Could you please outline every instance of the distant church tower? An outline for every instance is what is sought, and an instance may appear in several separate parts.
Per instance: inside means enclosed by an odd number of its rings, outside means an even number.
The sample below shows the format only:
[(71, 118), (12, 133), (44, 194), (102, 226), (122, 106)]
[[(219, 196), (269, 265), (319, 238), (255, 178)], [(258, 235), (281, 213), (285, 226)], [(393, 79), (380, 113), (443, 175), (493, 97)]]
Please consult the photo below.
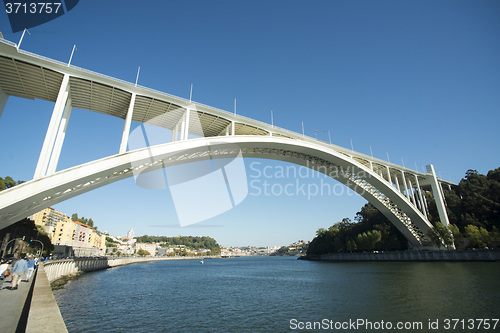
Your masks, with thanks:
[(129, 230), (127, 234), (127, 238), (131, 240), (134, 238), (134, 234), (135, 234), (132, 228), (131, 230)]

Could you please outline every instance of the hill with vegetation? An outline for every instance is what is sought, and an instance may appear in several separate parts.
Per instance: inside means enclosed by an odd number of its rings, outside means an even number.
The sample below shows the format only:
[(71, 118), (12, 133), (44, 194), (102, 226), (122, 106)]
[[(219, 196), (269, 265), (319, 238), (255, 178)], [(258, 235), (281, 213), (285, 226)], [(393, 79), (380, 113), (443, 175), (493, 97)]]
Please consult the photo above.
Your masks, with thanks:
[[(440, 222), (435, 202), (430, 194), (426, 192), (426, 198), (429, 205), (429, 219), (434, 227), (426, 236), (425, 242), (429, 245), (444, 246), (450, 246), (454, 244), (457, 248), (480, 248), (488, 246), (495, 247), (500, 241), (500, 167), (483, 175), (474, 170), (468, 170), (464, 178), (450, 190), (444, 189), (445, 198), (450, 225), (449, 229), (445, 228)], [(404, 250), (408, 248), (408, 243), (403, 235), (393, 226), (391, 222), (372, 205), (368, 203), (356, 215), (354, 222), (347, 218), (334, 224), (327, 229), (321, 228), (316, 232), (316, 236), (310, 243), (307, 255), (311, 256), (329, 253), (364, 251)]]
[(188, 249), (194, 250), (199, 249), (209, 249), (212, 254), (220, 254), (220, 246), (215, 239), (205, 236), (200, 237), (196, 236), (177, 236), (173, 237), (161, 236), (153, 236), (145, 235), (134, 238), (140, 243), (160, 243), (162, 247), (177, 247), (182, 246)]

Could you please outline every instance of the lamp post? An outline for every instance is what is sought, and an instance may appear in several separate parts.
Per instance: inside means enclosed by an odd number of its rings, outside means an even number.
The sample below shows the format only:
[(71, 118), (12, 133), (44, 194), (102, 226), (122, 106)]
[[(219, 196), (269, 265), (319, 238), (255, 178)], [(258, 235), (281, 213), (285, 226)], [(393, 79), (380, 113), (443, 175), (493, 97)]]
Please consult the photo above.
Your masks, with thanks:
[(71, 63), (72, 58), (75, 50), (76, 50), (76, 44), (75, 44), (72, 50), (69, 61), (67, 66), (69, 67)]
[(41, 255), (43, 255), (44, 244), (40, 241), (38, 240), (32, 240), (34, 239), (30, 240), (30, 242), (35, 242), (33, 241), (38, 242), (41, 244)]
[(297, 123), (301, 123), (302, 129), (302, 133), (303, 137), (305, 137), (304, 124), (304, 122), (302, 121)]
[(24, 28), (26, 29), (24, 29), (19, 42), (18, 41), (17, 48), (15, 49), (19, 50), (21, 44), (23, 39), (26, 32), (28, 32), (29, 35), (31, 35), (29, 31), (27, 30), (29, 29)]

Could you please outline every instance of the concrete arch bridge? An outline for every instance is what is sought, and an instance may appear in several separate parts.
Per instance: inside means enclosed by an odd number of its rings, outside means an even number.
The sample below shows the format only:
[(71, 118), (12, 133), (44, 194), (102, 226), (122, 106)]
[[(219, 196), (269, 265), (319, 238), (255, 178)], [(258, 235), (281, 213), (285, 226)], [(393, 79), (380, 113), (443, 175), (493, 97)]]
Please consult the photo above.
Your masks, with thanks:
[[(34, 175), (32, 180), (0, 192), (0, 229), (10, 225), (45, 208), (91, 190), (144, 172), (197, 161), (247, 157), (271, 159), (302, 165), (323, 173), (337, 180), (361, 195), (381, 211), (409, 241), (415, 247), (421, 247), (425, 233), (432, 226), (428, 219), (428, 205), (425, 194), (430, 191), (436, 202), (441, 223), (449, 225), (441, 186), (455, 184), (437, 178), (433, 165), (428, 165), (426, 174), (413, 170), (262, 122), (107, 76), (18, 49), (16, 44), (0, 38), (0, 116), (10, 96), (47, 100), (55, 103), (54, 108)], [(116, 154), (64, 170), (56, 171), (59, 158), (72, 108), (84, 109), (124, 119), (122, 138)], [(127, 150), (134, 146), (130, 129), (132, 121), (164, 128), (171, 131), (171, 142), (158, 145)]]

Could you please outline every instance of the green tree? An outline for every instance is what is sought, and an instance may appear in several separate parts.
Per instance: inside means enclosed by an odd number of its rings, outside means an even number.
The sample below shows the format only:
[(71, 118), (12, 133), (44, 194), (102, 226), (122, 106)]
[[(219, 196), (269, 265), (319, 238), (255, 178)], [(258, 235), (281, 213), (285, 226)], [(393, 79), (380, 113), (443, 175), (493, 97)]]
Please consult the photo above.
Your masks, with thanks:
[(139, 249), (137, 252), (138, 255), (141, 256), (147, 256), (151, 255), (149, 251), (143, 249)]
[[(0, 230), (0, 241), (4, 239), (7, 234), (9, 234), (9, 240), (17, 238), (23, 238), (24, 236), (26, 248), (32, 247), (28, 251), (35, 253), (36, 251), (41, 249), (41, 244), (37, 242), (30, 242), (30, 240), (37, 240), (43, 243), (44, 251), (43, 255), (48, 255), (54, 248), (52, 244), (50, 239), (44, 231), (42, 232), (35, 224), (32, 220), (26, 218), (9, 226), (5, 228)], [(10, 242), (8, 250), (13, 248), (15, 242)]]
[(449, 226), (449, 230), (450, 230), (453, 236), (454, 243), (457, 248), (459, 248), (463, 247), (464, 241), (464, 237), (457, 226), (453, 224), (450, 224)]
[(465, 227), (465, 235), (468, 240), (469, 240), (470, 244), (471, 247), (478, 248), (486, 246), (491, 240), (491, 238), (488, 231), (482, 227), (478, 227), (474, 225), (469, 225)]
[(324, 228), (319, 228), (316, 232), (316, 236), (320, 236), (326, 233), (328, 231)]
[(440, 248), (443, 246), (443, 242), (439, 234), (434, 227), (432, 227), (427, 231), (426, 235), (431, 244)]
[(356, 251), (357, 249), (357, 245), (355, 241), (351, 239), (348, 239), (346, 243), (347, 250), (350, 252)]
[(275, 252), (277, 253), (276, 254), (280, 256), (285, 256), (289, 254), (289, 248), (287, 246), (283, 246)]
[(11, 176), (7, 176), (4, 178), (0, 177), (0, 191), (13, 187), (22, 183), (24, 183), (24, 181), (14, 181)]
[(445, 226), (441, 222), (437, 222), (434, 228), (439, 235), (441, 239), (442, 239), (445, 246), (449, 246), (453, 245), (453, 235), (451, 231)]
[(356, 244), (358, 249), (361, 250), (373, 250), (377, 249), (377, 244), (380, 242), (381, 238), (381, 232), (377, 230), (373, 230), (371, 231), (365, 232), (361, 234), (358, 234), (356, 238)]
[(432, 244), (440, 248), (444, 245), (445, 247), (453, 245), (453, 236), (452, 232), (445, 227), (441, 222), (437, 222), (433, 227), (428, 230), (427, 235), (430, 240)]

